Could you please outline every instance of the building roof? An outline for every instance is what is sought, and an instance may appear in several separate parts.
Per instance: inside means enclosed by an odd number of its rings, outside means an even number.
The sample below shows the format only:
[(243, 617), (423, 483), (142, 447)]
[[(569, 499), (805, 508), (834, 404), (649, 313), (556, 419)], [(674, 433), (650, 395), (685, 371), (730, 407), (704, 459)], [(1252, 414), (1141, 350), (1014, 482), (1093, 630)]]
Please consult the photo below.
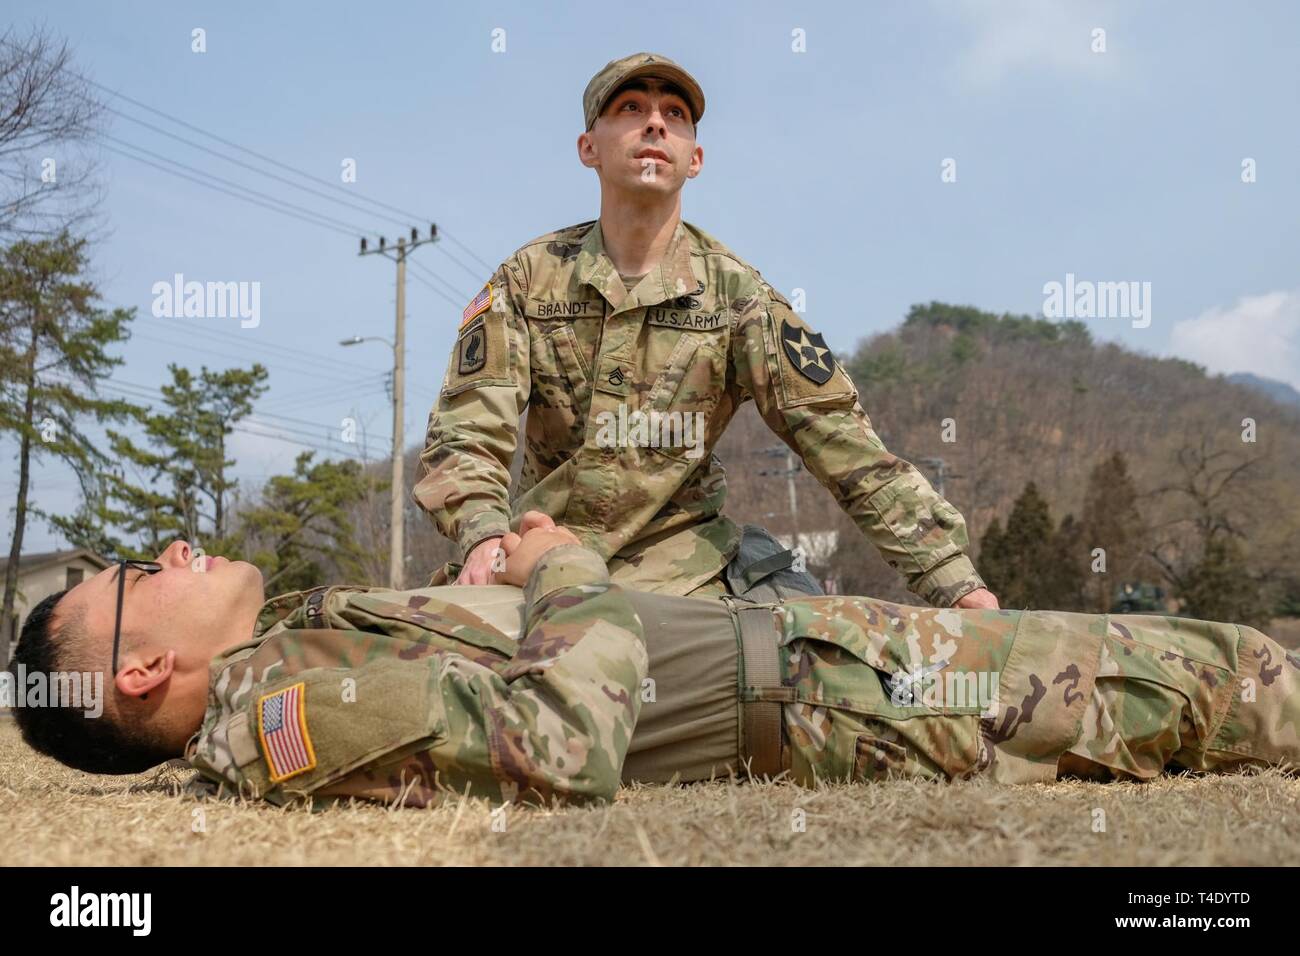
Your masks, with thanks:
[[(101, 569), (108, 567), (111, 562), (89, 549), (79, 548), (75, 549), (24, 554), (19, 558), (19, 574), (28, 573), (53, 565), (67, 563), (80, 558), (96, 565)], [(9, 563), (7, 558), (0, 558), (0, 572), (4, 571)]]

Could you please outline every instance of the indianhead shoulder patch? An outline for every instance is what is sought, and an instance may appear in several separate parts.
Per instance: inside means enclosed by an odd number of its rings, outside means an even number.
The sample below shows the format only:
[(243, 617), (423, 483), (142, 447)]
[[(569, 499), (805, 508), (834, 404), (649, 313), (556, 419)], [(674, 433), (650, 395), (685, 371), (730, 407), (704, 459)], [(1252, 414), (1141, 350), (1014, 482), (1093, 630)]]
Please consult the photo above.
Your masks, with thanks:
[(781, 330), (782, 343), (787, 360), (799, 373), (819, 386), (827, 383), (831, 378), (835, 369), (835, 360), (823, 337), (803, 327), (793, 325), (787, 320), (783, 320)]
[(300, 682), (277, 692), (260, 697), (257, 708), (259, 737), (272, 782), (278, 783), (315, 768), (317, 761), (308, 730), (305, 707), (305, 683)]
[(492, 289), (490, 281), (484, 287), (463, 310), (461, 326), (462, 328), (473, 319), (487, 310), (492, 305)]
[(480, 319), (463, 331), (458, 340), (458, 373), (463, 376), (472, 374), (481, 370), (486, 365), (488, 349), (484, 319)]

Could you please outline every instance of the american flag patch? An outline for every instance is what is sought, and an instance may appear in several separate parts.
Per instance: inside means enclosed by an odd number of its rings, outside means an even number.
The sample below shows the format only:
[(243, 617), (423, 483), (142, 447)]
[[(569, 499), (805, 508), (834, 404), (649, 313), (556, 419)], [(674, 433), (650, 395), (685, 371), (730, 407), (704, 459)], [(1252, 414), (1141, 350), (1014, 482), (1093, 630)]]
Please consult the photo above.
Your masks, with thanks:
[(462, 327), (475, 317), (485, 311), (490, 307), (492, 300), (491, 284), (487, 283), (483, 289), (469, 304), (464, 310), (462, 316)]
[(277, 783), (314, 768), (316, 759), (307, 728), (305, 710), (305, 683), (299, 683), (275, 693), (263, 696), (258, 703), (259, 736), (272, 781)]

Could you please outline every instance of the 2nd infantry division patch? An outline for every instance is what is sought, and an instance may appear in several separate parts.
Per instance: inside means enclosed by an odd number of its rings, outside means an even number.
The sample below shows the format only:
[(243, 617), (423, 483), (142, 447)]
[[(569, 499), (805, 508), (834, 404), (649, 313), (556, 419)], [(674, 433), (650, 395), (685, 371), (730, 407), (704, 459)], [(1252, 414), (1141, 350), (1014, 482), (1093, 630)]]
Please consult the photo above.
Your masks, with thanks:
[(835, 361), (822, 336), (805, 328), (792, 325), (788, 320), (782, 320), (781, 337), (785, 354), (789, 362), (799, 373), (819, 386), (828, 382), (835, 371)]
[(459, 350), (458, 371), (461, 376), (470, 375), (484, 368), (487, 361), (488, 346), (484, 320), (480, 319), (463, 331), (459, 339)]
[(316, 758), (307, 728), (305, 705), (305, 683), (300, 682), (275, 693), (261, 697), (258, 704), (258, 732), (271, 781), (278, 783), (316, 767)]

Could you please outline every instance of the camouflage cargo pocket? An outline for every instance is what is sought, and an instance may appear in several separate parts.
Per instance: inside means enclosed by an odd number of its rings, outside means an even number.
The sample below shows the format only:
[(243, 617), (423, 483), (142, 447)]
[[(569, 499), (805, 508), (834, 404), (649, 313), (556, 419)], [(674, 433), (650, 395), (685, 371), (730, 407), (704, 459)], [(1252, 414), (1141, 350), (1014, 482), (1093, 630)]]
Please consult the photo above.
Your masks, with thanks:
[(900, 745), (876, 736), (863, 734), (856, 737), (853, 775), (853, 779), (859, 781), (872, 781), (886, 779), (891, 776), (905, 775), (907, 764), (907, 751)]
[(536, 417), (546, 446), (557, 451), (575, 448), (582, 444), (586, 409), (591, 405), (591, 378), (575, 333), (568, 323), (540, 335), (534, 335), (533, 343), (529, 421)]
[(948, 780), (962, 778), (976, 772), (981, 764), (980, 728), (978, 715), (921, 715), (892, 719), (869, 717), (839, 708), (793, 703), (784, 708), (785, 726), (790, 747), (792, 778), (806, 786), (818, 781), (871, 781), (893, 776)]
[(716, 337), (699, 333), (683, 332), (671, 352), (668, 361), (647, 396), (644, 406), (645, 412), (652, 413), (650, 450), (670, 458), (702, 461), (709, 419), (725, 387), (726, 356), (714, 344)]
[(867, 723), (871, 733), (858, 734), (855, 741), (854, 780), (876, 780), (890, 775), (929, 779), (958, 779), (975, 772), (980, 761), (979, 718), (971, 715), (951, 716), (916, 716), (902, 721), (874, 721)]

